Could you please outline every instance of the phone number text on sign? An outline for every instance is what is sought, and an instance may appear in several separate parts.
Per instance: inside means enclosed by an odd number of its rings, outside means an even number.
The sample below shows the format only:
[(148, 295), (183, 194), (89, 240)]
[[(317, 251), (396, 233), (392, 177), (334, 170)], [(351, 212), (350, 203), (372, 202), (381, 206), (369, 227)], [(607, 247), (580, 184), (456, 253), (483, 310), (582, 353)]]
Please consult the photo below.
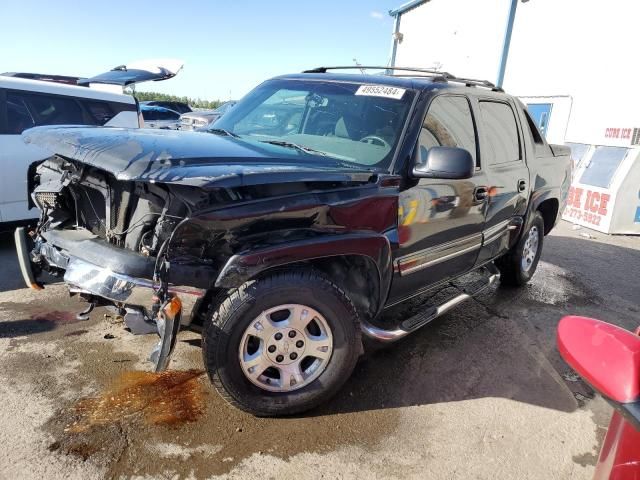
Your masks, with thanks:
[(571, 218), (591, 224), (599, 227), (601, 220), (602, 216), (595, 214), (581, 211), (581, 210), (571, 207), (567, 207), (565, 211), (565, 216)]

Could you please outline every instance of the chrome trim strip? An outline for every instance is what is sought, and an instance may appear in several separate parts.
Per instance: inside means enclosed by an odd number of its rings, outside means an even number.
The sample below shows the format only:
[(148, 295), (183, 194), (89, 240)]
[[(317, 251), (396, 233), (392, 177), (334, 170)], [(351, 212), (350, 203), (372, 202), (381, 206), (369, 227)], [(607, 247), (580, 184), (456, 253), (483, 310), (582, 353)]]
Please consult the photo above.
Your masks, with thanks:
[[(396, 269), (401, 275), (410, 274), (415, 272), (443, 262), (472, 251), (490, 243), (500, 238), (509, 231), (508, 227), (511, 220), (504, 220), (480, 233), (471, 235), (458, 240), (441, 244), (400, 257), (396, 261)], [(459, 246), (470, 243), (477, 240), (477, 242), (467, 247), (438, 256), (438, 254), (454, 249)], [(408, 267), (406, 265), (415, 263), (415, 265)]]
[(484, 236), (483, 245), (487, 245), (501, 238), (509, 232), (508, 226), (511, 221), (507, 220), (501, 222), (486, 230), (482, 232)]
[(499, 233), (489, 238), (485, 238), (485, 239), (483, 242), (483, 246), (489, 245), (490, 244), (497, 240), (498, 240), (508, 231), (503, 231), (505, 232), (497, 232)]
[[(458, 240), (441, 244), (400, 257), (396, 261), (396, 267), (400, 275), (409, 274), (414, 272), (443, 262), (474, 250), (479, 249), (482, 245), (482, 234), (478, 233), (463, 238)], [(415, 265), (409, 266), (406, 265), (415, 263)], [(459, 249), (455, 248), (463, 247)]]
[(469, 252), (475, 250), (479, 249), (482, 245), (480, 242), (471, 246), (434, 259), (419, 264), (402, 270), (402, 266), (400, 266), (400, 275), (409, 274), (418, 271), (443, 262)]
[[(103, 268), (75, 257), (71, 257), (64, 275), (64, 281), (70, 286), (70, 290), (74, 291), (81, 290), (82, 292), (102, 297), (117, 303), (143, 307), (150, 311), (154, 303), (153, 299), (155, 288), (154, 282), (148, 279), (132, 277)], [(186, 325), (190, 324), (197, 301), (204, 296), (205, 290), (184, 286), (169, 285), (169, 292), (175, 294), (180, 298), (183, 308), (182, 324)]]
[(485, 237), (485, 238), (494, 236), (496, 234), (507, 227), (510, 222), (510, 220), (505, 220), (487, 229), (482, 232)]

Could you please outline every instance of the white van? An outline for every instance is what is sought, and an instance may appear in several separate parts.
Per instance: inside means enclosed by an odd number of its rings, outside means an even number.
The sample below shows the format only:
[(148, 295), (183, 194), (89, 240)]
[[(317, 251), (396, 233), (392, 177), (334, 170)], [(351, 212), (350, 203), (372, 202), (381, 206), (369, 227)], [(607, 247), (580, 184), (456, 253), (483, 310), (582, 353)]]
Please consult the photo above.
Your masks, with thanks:
[(34, 126), (70, 124), (137, 128), (143, 126), (137, 101), (133, 96), (122, 94), (122, 88), (142, 81), (171, 79), (182, 67), (181, 63), (169, 67), (148, 67), (156, 64), (152, 60), (115, 68), (110, 71), (92, 78), (78, 80), (78, 85), (70, 85), (51, 80), (47, 81), (20, 78), (25, 76), (38, 77), (32, 74), (5, 74), (0, 76), (0, 230), (7, 230), (13, 222), (20, 222), (38, 217), (39, 212), (31, 203), (28, 197), (28, 168), (32, 163), (48, 158), (51, 154), (36, 146), (25, 144), (20, 136), (23, 131)]

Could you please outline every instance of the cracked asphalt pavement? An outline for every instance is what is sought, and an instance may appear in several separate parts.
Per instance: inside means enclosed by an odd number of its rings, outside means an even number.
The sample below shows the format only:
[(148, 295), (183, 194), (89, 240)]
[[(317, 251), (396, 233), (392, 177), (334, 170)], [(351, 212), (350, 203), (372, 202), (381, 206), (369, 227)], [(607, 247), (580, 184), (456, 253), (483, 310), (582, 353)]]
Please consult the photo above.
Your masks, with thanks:
[[(560, 358), (555, 345), (555, 327), (563, 314), (590, 315), (632, 329), (638, 325), (638, 292), (640, 238), (609, 236), (561, 223), (546, 240), (541, 263), (531, 284), (521, 289), (491, 288), (388, 349), (367, 353), (342, 391), (331, 402), (303, 416), (279, 419), (254, 418), (227, 405), (212, 389), (203, 373), (199, 334), (188, 331), (181, 332), (169, 373), (153, 375), (146, 358), (157, 338), (129, 334), (118, 319), (97, 308), (86, 322), (75, 319), (83, 304), (68, 296), (63, 285), (53, 285), (40, 292), (23, 288), (10, 236), (0, 238), (0, 444), (0, 478), (253, 478), (302, 479), (310, 478), (495, 479), (590, 479), (611, 412), (610, 407), (576, 376)], [(421, 307), (419, 298), (394, 314), (409, 315)]]

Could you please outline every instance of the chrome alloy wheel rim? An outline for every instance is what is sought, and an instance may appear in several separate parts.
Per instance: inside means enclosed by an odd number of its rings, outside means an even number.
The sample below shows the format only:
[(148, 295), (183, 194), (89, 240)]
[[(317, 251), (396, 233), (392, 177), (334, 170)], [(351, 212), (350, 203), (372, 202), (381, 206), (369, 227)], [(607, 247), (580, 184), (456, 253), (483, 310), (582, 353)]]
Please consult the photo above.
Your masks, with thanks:
[(330, 327), (324, 317), (314, 309), (301, 304), (284, 304), (266, 310), (253, 320), (243, 334), (239, 348), (239, 360), (242, 371), (250, 382), (262, 389), (275, 392), (290, 392), (304, 387), (320, 376), (329, 363), (333, 348), (333, 338)]
[(522, 254), (521, 263), (523, 271), (528, 272), (531, 268), (535, 260), (538, 251), (539, 241), (539, 234), (537, 226), (533, 226), (529, 231), (527, 238), (525, 242)]

